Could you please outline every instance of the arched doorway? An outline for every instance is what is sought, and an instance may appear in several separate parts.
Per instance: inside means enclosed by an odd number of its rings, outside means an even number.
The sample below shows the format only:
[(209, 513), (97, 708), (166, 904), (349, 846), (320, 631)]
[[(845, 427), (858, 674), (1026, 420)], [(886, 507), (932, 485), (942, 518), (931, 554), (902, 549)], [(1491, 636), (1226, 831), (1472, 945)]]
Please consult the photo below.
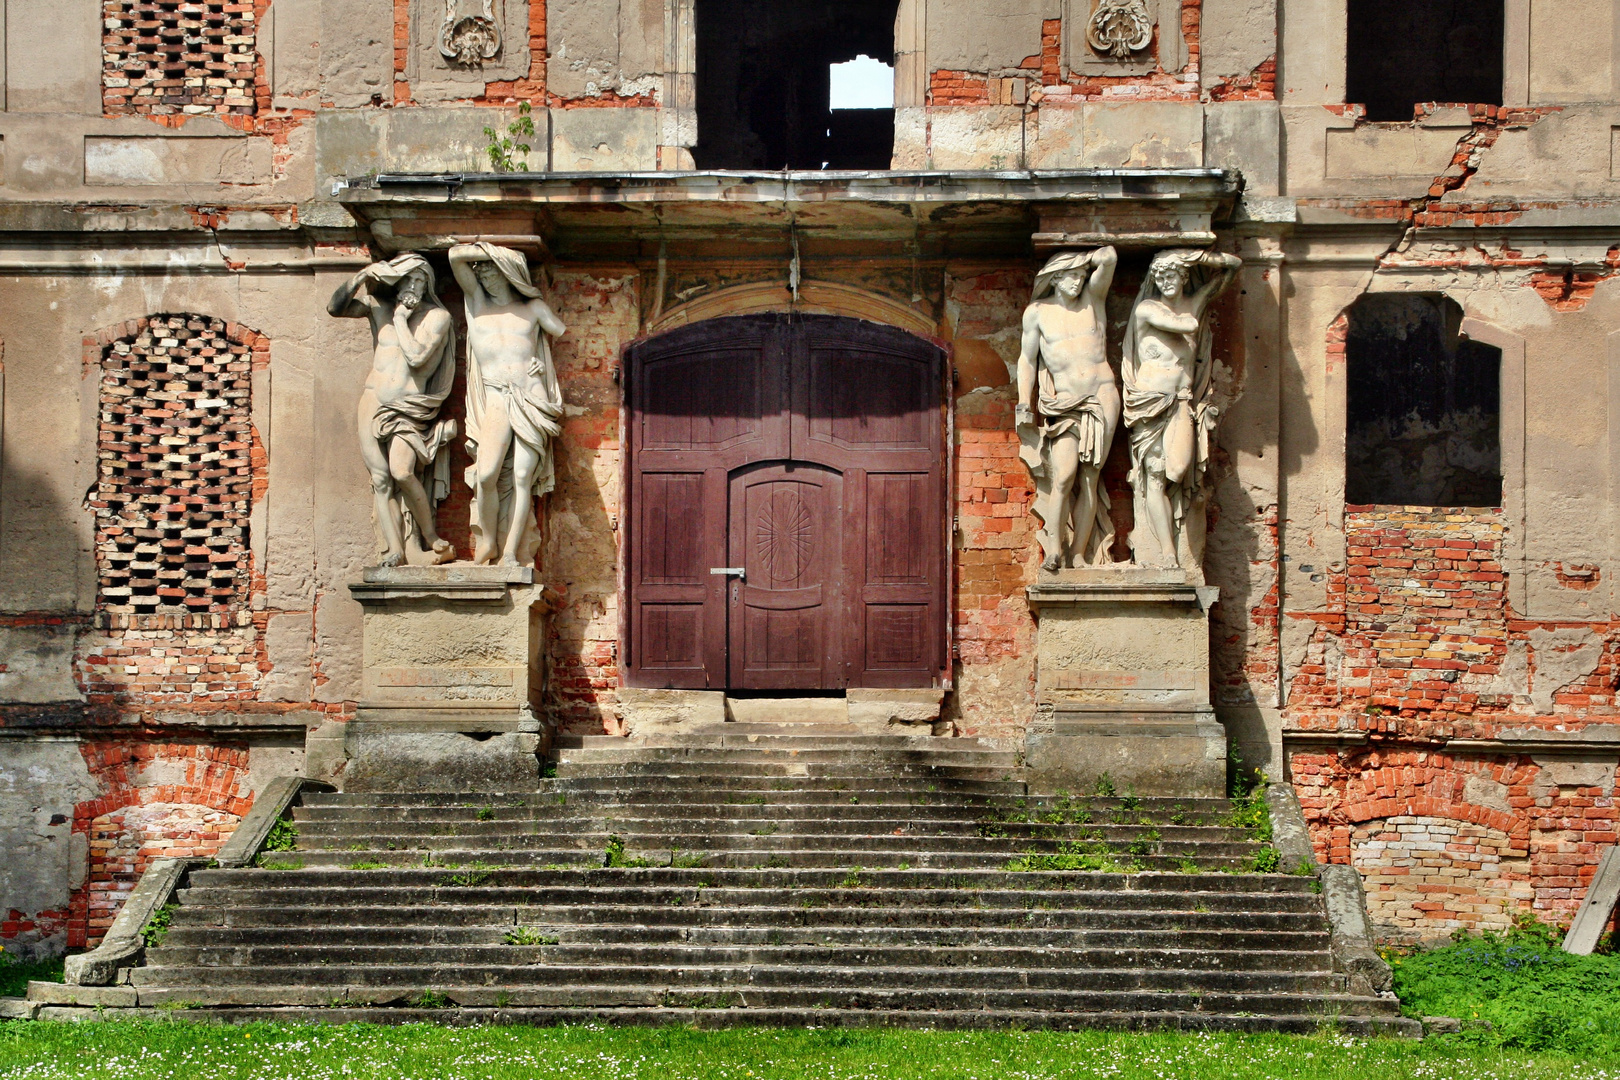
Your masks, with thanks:
[(629, 348), (624, 369), (628, 412), (626, 550), (627, 611), (623, 663), (627, 685), (652, 688), (821, 691), (860, 687), (944, 686), (949, 670), (946, 642), (948, 520), (944, 469), (945, 352), (935, 344), (892, 327), (839, 316), (774, 314), (717, 318), (675, 329)]

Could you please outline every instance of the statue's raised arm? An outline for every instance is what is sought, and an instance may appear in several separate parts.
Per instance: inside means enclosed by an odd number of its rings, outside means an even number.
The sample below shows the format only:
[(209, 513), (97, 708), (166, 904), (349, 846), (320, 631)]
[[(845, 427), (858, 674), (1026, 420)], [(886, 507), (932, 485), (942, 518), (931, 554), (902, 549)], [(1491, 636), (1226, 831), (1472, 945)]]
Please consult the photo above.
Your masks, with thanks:
[(458, 432), (454, 420), (440, 420), (438, 414), (454, 383), (454, 321), (435, 295), (435, 274), (425, 258), (413, 252), (365, 268), (334, 292), (327, 309), (333, 317), (369, 317), (373, 338), (373, 363), (358, 404), (357, 423), (362, 456), (372, 481), (375, 524), (383, 551), (378, 564), (392, 567), (404, 562), (437, 564), (450, 561), (456, 555), (451, 545), (436, 534), (432, 506), (448, 494), (448, 445)]
[(1130, 431), (1131, 478), (1136, 522), (1130, 539), (1137, 564), (1158, 567), (1195, 567), (1202, 559), (1204, 486), (1211, 434), (1219, 416), (1211, 397), (1212, 365), (1207, 304), (1233, 281), (1242, 262), (1236, 256), (1190, 249), (1161, 250), (1152, 260), (1127, 324), (1122, 363), (1125, 422)]
[(1107, 496), (1099, 482), (1121, 412), (1120, 396), (1106, 348), (1106, 297), (1118, 259), (1113, 247), (1059, 253), (1037, 274), (1031, 300), (1023, 315), (1018, 370), (1017, 426), (1021, 444), (1020, 456), (1036, 480), (1037, 495), (1033, 509), (1042, 523), (1038, 533), (1043, 552), (1043, 571), (1109, 563), (1114, 535)]
[(553, 439), (560, 435), (563, 401), (550, 349), (550, 339), (566, 333), (566, 327), (540, 296), (521, 253), (485, 241), (452, 247), (449, 260), (466, 298), (468, 345), (467, 409), (467, 448), (474, 461), (466, 476), (473, 494), (471, 533), (474, 541), (473, 562), (531, 566), (540, 543), (533, 512), (533, 500), (554, 488)]

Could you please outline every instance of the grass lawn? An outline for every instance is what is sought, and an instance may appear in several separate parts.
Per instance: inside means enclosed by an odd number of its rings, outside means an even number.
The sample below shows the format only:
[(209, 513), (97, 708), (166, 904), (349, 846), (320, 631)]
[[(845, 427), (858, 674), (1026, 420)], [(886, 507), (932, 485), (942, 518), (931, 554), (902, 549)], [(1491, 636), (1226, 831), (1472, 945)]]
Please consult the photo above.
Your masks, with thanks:
[(1065, 1078), (1241, 1080), (1286, 1077), (1356, 1080), (1590, 1080), (1620, 1076), (1620, 1059), (1602, 1063), (1563, 1055), (1505, 1050), (1450, 1037), (1423, 1041), (1355, 1040), (1327, 1034), (1314, 1037), (1015, 1032), (976, 1033), (741, 1029), (711, 1032), (586, 1026), (555, 1028), (351, 1027), (250, 1025), (230, 1028), (175, 1020), (70, 1025), (46, 1022), (0, 1023), (0, 1080), (199, 1080), (464, 1080), (587, 1080), (908, 1080), (1024, 1080)]

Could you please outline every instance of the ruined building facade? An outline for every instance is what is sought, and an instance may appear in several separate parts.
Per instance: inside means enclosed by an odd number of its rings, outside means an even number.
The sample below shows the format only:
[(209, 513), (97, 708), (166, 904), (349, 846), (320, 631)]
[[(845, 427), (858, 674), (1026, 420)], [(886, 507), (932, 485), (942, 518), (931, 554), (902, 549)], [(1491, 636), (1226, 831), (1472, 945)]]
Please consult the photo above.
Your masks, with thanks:
[[(680, 620), (650, 564), (648, 505), (673, 513), (702, 494), (637, 470), (636, 365), (673, 341), (724, 349), (744, 324), (779, 341), (759, 377), (839, 400), (825, 438), (890, 524), (839, 565), (848, 604), (820, 625), (847, 649), (795, 683), (697, 664), (712, 691), (775, 685), (782, 695), (906, 689), (886, 720), (1018, 743), (1044, 722), (1031, 588), (1042, 560), (1015, 420), (1021, 312), (1051, 251), (1114, 244), (1120, 264), (1107, 304), (1112, 359), (1154, 250), (1212, 247), (1243, 262), (1211, 309), (1220, 419), (1213, 432), (1200, 585), (1220, 590), (1208, 614), (1210, 701), (1240, 761), (1298, 789), (1321, 858), (1360, 870), (1379, 932), (1396, 942), (1506, 925), (1519, 910), (1567, 923), (1614, 831), (1615, 768), (1620, 759), (1620, 2), (1516, 0), (1396, 5), (1354, 0), (904, 0), (751, 5), (719, 0), (381, 0), (0, 0), (0, 944), (17, 952), (93, 945), (150, 858), (216, 851), (271, 777), (301, 773), (343, 783), (366, 680), (358, 583), (377, 560), (371, 481), (357, 451), (356, 406), (373, 357), (364, 324), (327, 314), (332, 292), (377, 258), (423, 252), (458, 323), (463, 309), (445, 254), (465, 239), (516, 247), (566, 331), (551, 346), (563, 402), (534, 575), (549, 588), (535, 692), (542, 736), (634, 733)], [(838, 392), (861, 372), (799, 375), (801, 339), (832, 325), (910, 344), (925, 373), (919, 407)], [(828, 69), (864, 55), (893, 67), (893, 108), (831, 109)], [(681, 439), (726, 445), (735, 401), (699, 380), (684, 386)], [(467, 448), (456, 438), (435, 523), (463, 559), (471, 549)], [(1117, 561), (1131, 557), (1130, 451), (1122, 431), (1104, 466)], [(464, 426), (465, 327), (458, 327), (455, 383), (444, 408)], [(791, 560), (797, 525), (773, 519)]]

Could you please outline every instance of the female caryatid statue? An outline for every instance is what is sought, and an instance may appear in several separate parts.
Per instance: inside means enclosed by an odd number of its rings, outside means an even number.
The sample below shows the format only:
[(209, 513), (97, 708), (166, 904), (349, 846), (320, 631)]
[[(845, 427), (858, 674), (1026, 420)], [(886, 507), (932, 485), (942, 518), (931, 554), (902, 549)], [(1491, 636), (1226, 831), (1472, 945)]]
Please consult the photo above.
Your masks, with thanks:
[(1207, 307), (1210, 300), (1230, 284), (1242, 262), (1235, 256), (1189, 249), (1159, 251), (1152, 261), (1128, 321), (1123, 349), (1124, 419), (1129, 431), (1135, 523), (1131, 536), (1135, 564), (1153, 567), (1197, 566), (1202, 560), (1204, 484), (1211, 435), (1219, 416), (1213, 396), (1213, 367)]
[(465, 296), (468, 344), (466, 407), (467, 447), (474, 460), (467, 477), (473, 492), (471, 533), (474, 544), (473, 563), (531, 566), (540, 544), (532, 507), (534, 498), (554, 488), (553, 440), (560, 435), (564, 406), (548, 340), (566, 332), (566, 328), (540, 296), (521, 253), (485, 241), (452, 247), (448, 259)]

